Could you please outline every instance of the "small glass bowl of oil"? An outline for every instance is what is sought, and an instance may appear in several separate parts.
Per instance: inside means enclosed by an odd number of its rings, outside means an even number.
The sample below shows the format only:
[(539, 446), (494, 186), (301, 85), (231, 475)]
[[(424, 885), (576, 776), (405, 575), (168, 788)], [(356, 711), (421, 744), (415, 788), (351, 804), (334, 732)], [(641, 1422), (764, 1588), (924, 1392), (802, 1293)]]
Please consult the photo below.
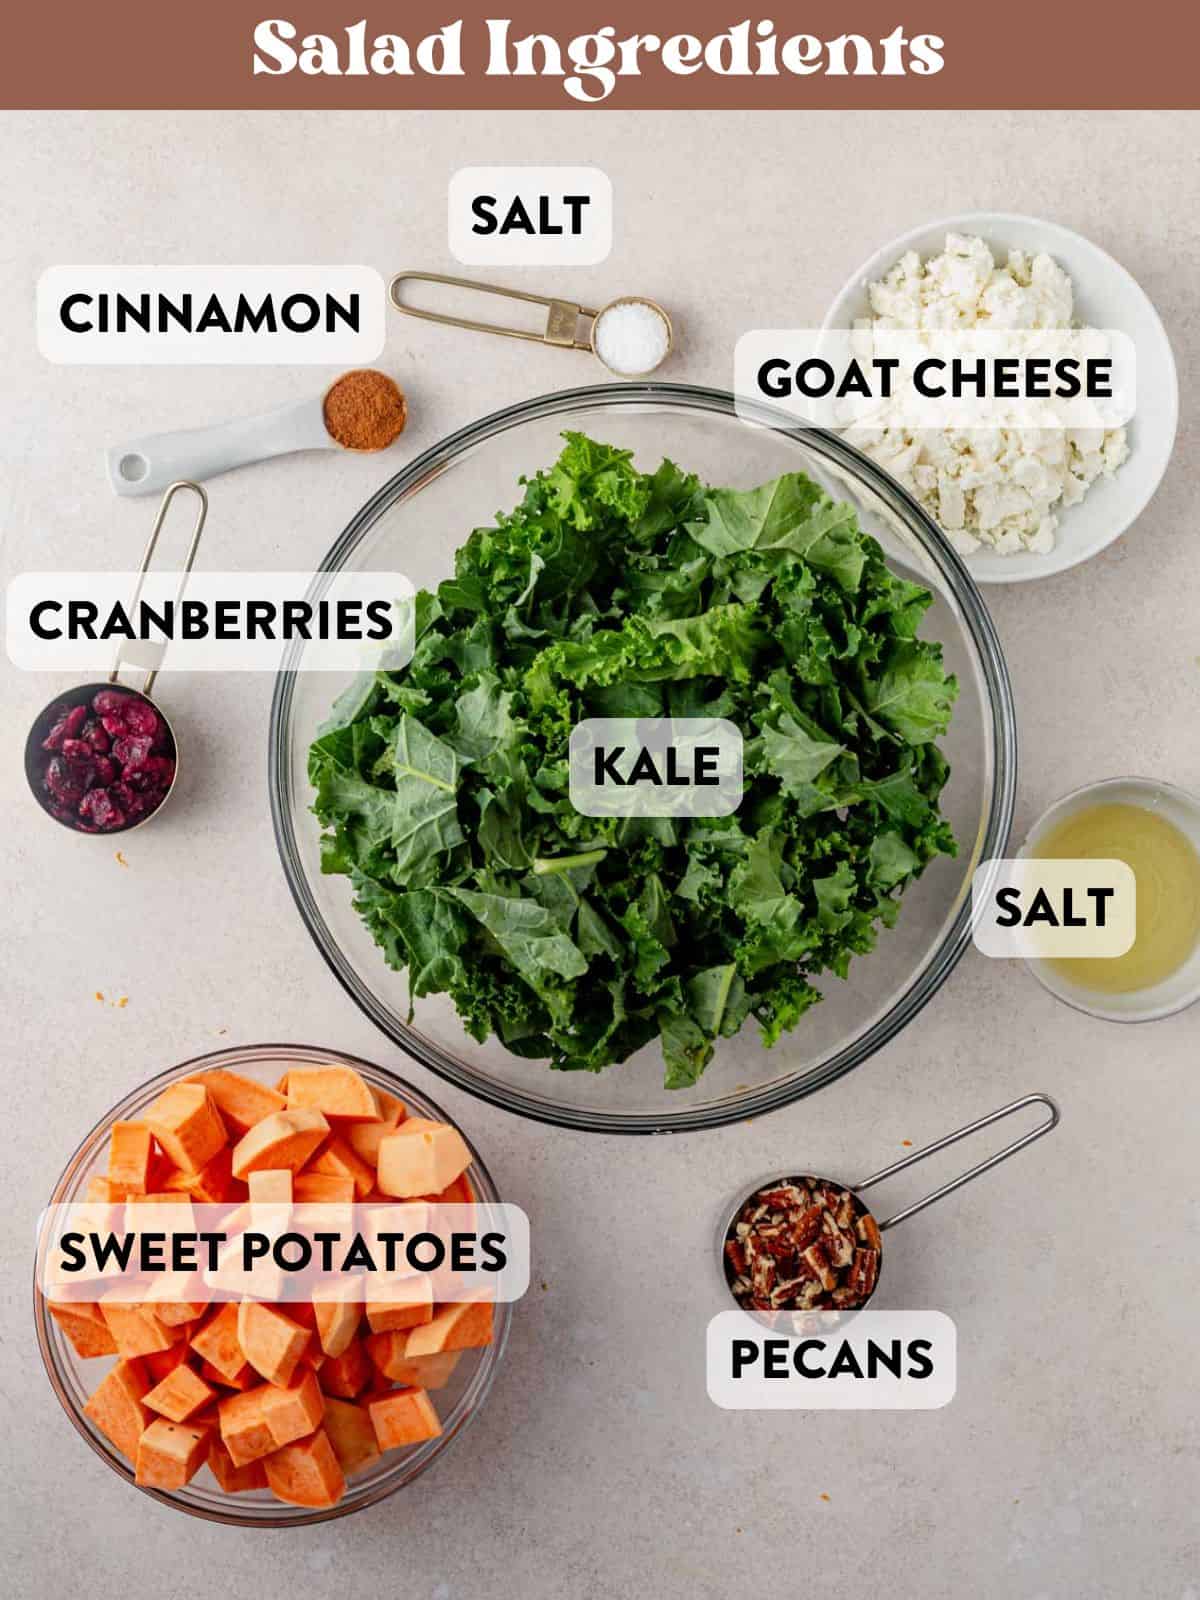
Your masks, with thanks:
[(1028, 970), (1055, 996), (1099, 1019), (1132, 1022), (1168, 1017), (1200, 999), (1200, 799), (1183, 790), (1148, 778), (1114, 778), (1078, 789), (1051, 806), (1030, 830), (1019, 853), (1022, 857), (1119, 859), (1130, 865), (1136, 880), (1136, 936), (1131, 950), (1116, 958), (1045, 959), (1027, 961)]

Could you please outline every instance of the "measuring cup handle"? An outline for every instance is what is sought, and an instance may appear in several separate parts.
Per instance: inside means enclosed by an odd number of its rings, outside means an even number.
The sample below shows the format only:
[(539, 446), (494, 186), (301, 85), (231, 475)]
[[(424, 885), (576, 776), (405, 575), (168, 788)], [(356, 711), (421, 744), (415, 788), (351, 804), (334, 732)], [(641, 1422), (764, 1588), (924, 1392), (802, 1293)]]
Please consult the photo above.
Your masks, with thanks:
[(1045, 1093), (1034, 1093), (1025, 1096), (971, 1123), (896, 1161), (856, 1186), (857, 1192), (863, 1192), (878, 1183), (978, 1131), (1033, 1105), (1042, 1105), (1050, 1112), (1034, 1128), (996, 1153), (879, 1224), (881, 1231), (907, 1219), (964, 1185), (1052, 1130), (1060, 1121), (1060, 1111), (1055, 1101)]
[(289, 403), (263, 414), (199, 428), (147, 436), (108, 450), (106, 460), (111, 489), (120, 496), (143, 496), (159, 491), (177, 479), (206, 479), (241, 466), (300, 449), (337, 448), (324, 425), (320, 399)]
[[(143, 556), (131, 604), (131, 611), (136, 610), (167, 514), (176, 495), (193, 495), (196, 500), (196, 510), (189, 544), (176, 595), (176, 601), (182, 598), (193, 567), (208, 508), (208, 495), (201, 485), (189, 480), (178, 480), (168, 486), (160, 504)], [(159, 649), (154, 663), (143, 682), (141, 693), (147, 696), (151, 693), (163, 652)], [(119, 683), (123, 659), (122, 647), (119, 643), (108, 682)]]

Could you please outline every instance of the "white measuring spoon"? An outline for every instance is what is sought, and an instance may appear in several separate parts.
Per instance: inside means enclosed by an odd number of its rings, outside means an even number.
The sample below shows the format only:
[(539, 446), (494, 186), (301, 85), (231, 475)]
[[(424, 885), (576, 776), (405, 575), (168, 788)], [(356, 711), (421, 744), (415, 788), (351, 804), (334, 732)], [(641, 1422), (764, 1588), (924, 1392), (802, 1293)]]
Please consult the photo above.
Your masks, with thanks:
[(342, 448), (325, 427), (324, 394), (297, 402), (291, 402), (262, 414), (210, 426), (147, 436), (106, 451), (106, 464), (112, 490), (120, 496), (139, 496), (157, 493), (176, 480), (203, 480), (250, 463), (301, 450)]

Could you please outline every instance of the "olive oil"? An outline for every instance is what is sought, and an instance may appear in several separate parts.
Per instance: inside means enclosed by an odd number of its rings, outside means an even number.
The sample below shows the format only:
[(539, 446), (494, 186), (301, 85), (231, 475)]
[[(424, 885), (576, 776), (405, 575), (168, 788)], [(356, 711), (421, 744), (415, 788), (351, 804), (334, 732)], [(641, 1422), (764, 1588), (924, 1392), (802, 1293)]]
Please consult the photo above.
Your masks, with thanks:
[(1127, 954), (1113, 958), (1050, 959), (1046, 962), (1070, 982), (1093, 991), (1116, 994), (1148, 989), (1168, 978), (1182, 966), (1200, 942), (1200, 855), (1185, 834), (1171, 821), (1144, 806), (1126, 803), (1102, 803), (1084, 808), (1057, 824), (1038, 843), (1032, 854), (1041, 858), (1118, 859), (1128, 864), (1136, 879), (1136, 938)]

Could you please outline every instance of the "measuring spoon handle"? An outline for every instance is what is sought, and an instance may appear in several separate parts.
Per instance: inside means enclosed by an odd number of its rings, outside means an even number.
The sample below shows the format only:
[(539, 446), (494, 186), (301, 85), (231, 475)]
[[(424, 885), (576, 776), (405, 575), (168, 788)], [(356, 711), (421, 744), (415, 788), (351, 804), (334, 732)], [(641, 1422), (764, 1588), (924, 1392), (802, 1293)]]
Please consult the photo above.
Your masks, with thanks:
[(111, 488), (120, 496), (141, 496), (159, 492), (176, 480), (199, 481), (253, 462), (303, 449), (338, 448), (325, 427), (322, 398), (312, 398), (299, 402), (291, 402), (266, 413), (206, 427), (148, 436), (111, 449), (105, 455)]
[(1035, 1127), (996, 1153), (912, 1204), (879, 1223), (881, 1231), (902, 1222), (964, 1185), (1052, 1130), (1060, 1121), (1060, 1112), (1055, 1100), (1043, 1093), (1034, 1093), (1022, 1097), (905, 1156), (854, 1187), (860, 1193), (900, 1171), (973, 1134), (1032, 1105), (1043, 1105), (1050, 1112)]

